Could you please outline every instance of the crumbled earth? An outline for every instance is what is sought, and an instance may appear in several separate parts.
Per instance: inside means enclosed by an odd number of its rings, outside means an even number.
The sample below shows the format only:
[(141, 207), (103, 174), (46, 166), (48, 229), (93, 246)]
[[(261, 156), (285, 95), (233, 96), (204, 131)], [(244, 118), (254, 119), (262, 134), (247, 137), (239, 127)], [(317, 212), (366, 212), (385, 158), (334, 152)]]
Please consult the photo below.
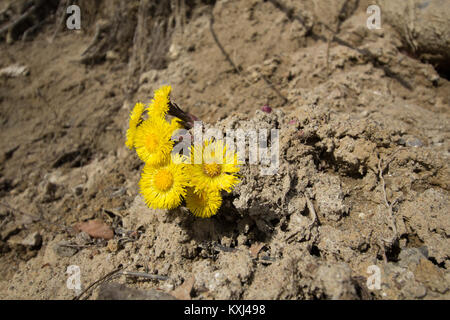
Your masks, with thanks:
[[(104, 60), (89, 65), (79, 61), (94, 36), (94, 26), (78, 31), (63, 30), (53, 37), (52, 25), (45, 26), (32, 40), (1, 43), (0, 70), (12, 66), (24, 66), (28, 72), (0, 78), (0, 290), (2, 299), (71, 299), (81, 293), (88, 299), (310, 299), (450, 299), (449, 112), (450, 83), (443, 69), (408, 51), (403, 35), (384, 21), (382, 30), (368, 30), (366, 25), (368, 1), (205, 1), (192, 8), (188, 17), (173, 30), (165, 54), (166, 64), (132, 75), (138, 87), (130, 92), (129, 61), (119, 58), (122, 52), (109, 51)], [(269, 138), (268, 152), (276, 151), (276, 143), (270, 129), (278, 129), (278, 165), (274, 174), (267, 174), (268, 165), (245, 163), (241, 168), (241, 183), (225, 197), (219, 213), (210, 219), (196, 219), (184, 208), (169, 211), (148, 209), (139, 194), (138, 183), (143, 164), (124, 144), (128, 113), (136, 101), (147, 102), (162, 83), (173, 86), (172, 100), (213, 128), (267, 131)], [(69, 266), (80, 267), (81, 290), (68, 288)], [(91, 284), (112, 272), (117, 271), (92, 290), (82, 292)], [(379, 286), (368, 285), (378, 271)], [(142, 276), (125, 275), (122, 270), (138, 273)], [(261, 111), (264, 105), (271, 106), (271, 112)]]

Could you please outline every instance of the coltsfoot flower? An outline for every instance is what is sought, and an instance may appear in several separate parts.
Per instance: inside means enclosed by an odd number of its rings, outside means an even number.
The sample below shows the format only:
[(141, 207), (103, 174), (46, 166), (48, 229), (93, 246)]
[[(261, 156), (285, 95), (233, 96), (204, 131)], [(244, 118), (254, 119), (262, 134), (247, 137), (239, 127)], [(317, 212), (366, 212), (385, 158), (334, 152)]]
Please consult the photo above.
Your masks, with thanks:
[(237, 152), (227, 152), (227, 147), (221, 139), (213, 142), (210, 140), (201, 145), (195, 145), (191, 147), (191, 163), (188, 167), (189, 173), (191, 177), (191, 183), (194, 187), (196, 192), (210, 190), (214, 190), (218, 191), (223, 190), (230, 192), (233, 187), (239, 182), (237, 175), (240, 169), (238, 166), (239, 165)]
[(203, 191), (195, 192), (194, 188), (187, 188), (187, 193), (185, 198), (187, 207), (194, 216), (204, 218), (208, 218), (216, 214), (221, 206), (222, 202), (222, 198), (218, 190), (207, 190)]
[(134, 141), (137, 129), (142, 120), (142, 116), (145, 107), (143, 103), (137, 102), (130, 114), (129, 124), (129, 128), (127, 129), (126, 136), (126, 141), (125, 143), (127, 147), (131, 150), (132, 149), (134, 145)]
[(171, 86), (163, 86), (154, 91), (154, 96), (149, 106), (148, 107), (148, 112), (151, 118), (152, 117), (158, 118), (162, 118), (164, 119), (167, 114), (169, 110), (169, 109)]
[(186, 188), (188, 184), (188, 179), (186, 173), (186, 165), (179, 161), (175, 163), (169, 158), (168, 162), (159, 166), (154, 166), (146, 164), (143, 170), (139, 184), (141, 194), (143, 195), (146, 205), (155, 209), (173, 209), (179, 206), (186, 195)]
[(169, 157), (173, 147), (174, 143), (171, 139), (173, 132), (180, 127), (179, 122), (173, 119), (171, 123), (166, 122), (164, 119), (158, 118), (149, 118), (143, 122), (136, 130), (134, 141), (134, 145), (139, 158), (146, 163), (152, 165), (158, 165), (165, 162)]

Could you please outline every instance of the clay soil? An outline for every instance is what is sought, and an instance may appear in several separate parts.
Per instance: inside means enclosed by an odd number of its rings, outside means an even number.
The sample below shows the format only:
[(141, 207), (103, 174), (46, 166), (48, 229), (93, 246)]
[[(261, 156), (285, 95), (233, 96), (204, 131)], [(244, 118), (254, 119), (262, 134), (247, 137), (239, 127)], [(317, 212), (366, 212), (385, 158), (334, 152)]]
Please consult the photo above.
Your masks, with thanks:
[[(62, 7), (56, 5), (34, 32), (21, 39), (26, 27), (1, 39), (0, 69), (15, 65), (25, 66), (27, 71), (16, 75), (1, 74), (0, 83), (0, 299), (71, 299), (81, 292), (67, 288), (68, 266), (80, 266), (82, 289), (116, 269), (156, 275), (154, 279), (116, 274), (82, 295), (83, 300), (111, 297), (111, 282), (146, 292), (141, 298), (161, 298), (161, 292), (180, 299), (450, 299), (449, 135), (450, 82), (443, 67), (409, 50), (401, 34), (387, 22), (377, 31), (366, 27), (368, 1), (227, 1), (188, 2), (159, 11), (142, 5), (153, 1), (112, 1), (87, 10), (80, 30), (69, 30), (59, 23)], [(166, 83), (173, 87), (171, 99), (212, 127), (239, 129), (279, 129), (279, 168), (275, 175), (261, 175), (259, 166), (244, 164), (241, 169), (242, 181), (226, 198), (218, 214), (210, 219), (196, 219), (183, 208), (169, 212), (147, 209), (139, 193), (138, 182), (143, 165), (135, 153), (124, 146), (129, 112), (137, 101), (149, 102), (155, 89)], [(115, 233), (112, 239), (95, 238), (77, 229), (75, 224), (96, 219), (101, 221)], [(153, 15), (165, 23), (164, 31), (142, 35), (143, 25)], [(380, 271), (380, 288), (366, 286), (374, 268)], [(9, 20), (21, 9), (9, 7), (10, 1), (0, 1), (0, 9), (9, 8)], [(262, 106), (270, 106), (271, 112), (262, 111)], [(31, 19), (27, 28), (38, 22)]]

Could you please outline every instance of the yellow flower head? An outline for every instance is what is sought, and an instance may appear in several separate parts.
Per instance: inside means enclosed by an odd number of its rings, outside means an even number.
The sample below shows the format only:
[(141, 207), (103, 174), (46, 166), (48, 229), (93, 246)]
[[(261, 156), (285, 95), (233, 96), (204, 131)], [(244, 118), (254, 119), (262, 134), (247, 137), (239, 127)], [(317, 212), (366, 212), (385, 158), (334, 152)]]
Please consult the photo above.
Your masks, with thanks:
[(186, 200), (186, 205), (193, 215), (197, 217), (205, 218), (209, 218), (217, 213), (222, 203), (222, 198), (218, 190), (214, 190), (195, 192), (194, 188), (188, 188), (185, 200)]
[(178, 123), (174, 120), (170, 124), (163, 119), (159, 118), (150, 118), (146, 120), (137, 128), (134, 141), (134, 145), (139, 158), (143, 161), (151, 165), (158, 165), (167, 161), (174, 144), (173, 140), (170, 140), (173, 132), (177, 127)]
[(176, 164), (170, 160), (166, 164), (159, 166), (153, 166), (146, 164), (143, 170), (139, 184), (141, 193), (143, 195), (146, 205), (155, 209), (172, 209), (178, 207), (181, 203), (183, 198), (186, 194), (186, 187), (188, 183), (186, 172), (186, 165), (182, 163)]
[(137, 102), (130, 114), (129, 127), (127, 130), (126, 135), (126, 141), (125, 143), (127, 147), (131, 150), (133, 148), (134, 144), (134, 140), (137, 128), (141, 121), (141, 117), (144, 111), (144, 105), (145, 104)]
[(205, 142), (203, 146), (199, 145), (195, 145), (191, 147), (191, 163), (188, 167), (191, 178), (191, 183), (195, 188), (196, 191), (203, 190), (217, 190), (215, 191), (226, 190), (228, 193), (239, 181), (236, 174), (240, 170), (238, 166), (238, 157), (236, 152), (227, 152), (227, 148), (221, 139), (214, 142), (210, 141)]
[(154, 91), (154, 96), (148, 108), (149, 113), (150, 117), (160, 118), (164, 118), (167, 113), (169, 109), (171, 86), (163, 86)]

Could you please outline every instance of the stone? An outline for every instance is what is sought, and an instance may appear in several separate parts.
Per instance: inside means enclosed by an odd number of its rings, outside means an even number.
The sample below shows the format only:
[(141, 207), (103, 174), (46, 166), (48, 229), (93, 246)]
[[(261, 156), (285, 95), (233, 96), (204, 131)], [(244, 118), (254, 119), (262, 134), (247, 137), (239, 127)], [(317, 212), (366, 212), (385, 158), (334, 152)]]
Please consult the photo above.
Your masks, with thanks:
[(64, 257), (71, 257), (77, 253), (78, 252), (78, 248), (67, 246), (71, 244), (67, 241), (61, 241), (54, 245), (53, 248), (54, 252), (59, 256)]
[(35, 249), (40, 247), (42, 243), (42, 236), (37, 231), (28, 235), (27, 237), (22, 240), (21, 244), (32, 249)]

